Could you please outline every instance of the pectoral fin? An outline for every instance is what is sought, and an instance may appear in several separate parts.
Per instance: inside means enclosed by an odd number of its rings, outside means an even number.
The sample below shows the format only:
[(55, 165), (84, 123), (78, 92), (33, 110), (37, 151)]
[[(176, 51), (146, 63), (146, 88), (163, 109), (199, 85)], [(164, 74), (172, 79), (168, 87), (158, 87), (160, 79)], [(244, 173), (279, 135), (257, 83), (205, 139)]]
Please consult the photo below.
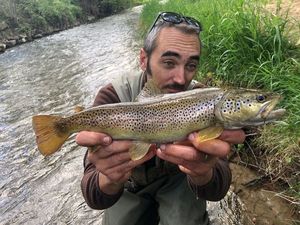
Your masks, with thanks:
[(215, 127), (210, 127), (203, 129), (197, 133), (197, 137), (196, 137), (198, 142), (202, 142), (214, 139), (220, 136), (224, 129), (223, 127), (219, 126), (213, 126)]
[(132, 160), (138, 160), (144, 157), (147, 153), (151, 145), (151, 144), (143, 142), (134, 142), (133, 146), (129, 149), (129, 153)]

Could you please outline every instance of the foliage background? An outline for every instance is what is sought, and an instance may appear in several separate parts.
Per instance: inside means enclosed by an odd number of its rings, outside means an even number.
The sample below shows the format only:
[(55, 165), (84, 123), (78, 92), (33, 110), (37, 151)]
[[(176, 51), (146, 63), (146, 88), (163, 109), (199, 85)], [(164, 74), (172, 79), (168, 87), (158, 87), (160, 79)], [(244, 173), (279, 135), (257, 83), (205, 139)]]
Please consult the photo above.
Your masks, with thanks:
[(203, 0), (199, 1), (177, 0), (168, 1), (164, 3), (152, 0), (147, 3), (142, 12), (140, 25), (143, 38), (148, 28), (158, 13), (162, 11), (172, 11), (193, 17), (201, 22), (203, 29), (201, 33), (202, 47), (200, 70), (197, 78), (206, 84), (214, 86), (251, 88), (267, 90), (279, 93), (283, 96), (280, 107), (287, 109), (287, 115), (281, 123), (265, 126), (251, 132), (257, 134), (252, 138), (248, 138), (246, 144), (237, 148), (244, 161), (258, 170), (274, 181), (283, 180), (288, 184), (287, 193), (296, 198), (295, 203), (300, 207), (300, 91), (300, 48), (296, 43), (299, 37), (300, 29), (300, 23), (293, 20), (285, 13), (280, 12), (280, 0), (277, 4), (277, 9), (274, 14), (266, 9), (267, 1), (259, 0), (254, 1), (238, 0)]

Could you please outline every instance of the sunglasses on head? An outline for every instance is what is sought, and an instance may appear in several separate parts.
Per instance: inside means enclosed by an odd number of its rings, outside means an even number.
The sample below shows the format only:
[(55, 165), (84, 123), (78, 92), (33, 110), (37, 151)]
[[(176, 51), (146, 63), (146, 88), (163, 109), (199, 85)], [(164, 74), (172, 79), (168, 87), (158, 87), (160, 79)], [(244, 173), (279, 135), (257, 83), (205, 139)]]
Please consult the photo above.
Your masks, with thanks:
[(195, 19), (191, 17), (182, 16), (182, 15), (177, 13), (171, 12), (163, 12), (159, 13), (150, 29), (149, 30), (149, 34), (152, 30), (157, 24), (160, 18), (164, 21), (170, 23), (176, 24), (180, 24), (184, 22), (195, 29), (198, 34), (202, 31), (201, 25), (200, 22)]

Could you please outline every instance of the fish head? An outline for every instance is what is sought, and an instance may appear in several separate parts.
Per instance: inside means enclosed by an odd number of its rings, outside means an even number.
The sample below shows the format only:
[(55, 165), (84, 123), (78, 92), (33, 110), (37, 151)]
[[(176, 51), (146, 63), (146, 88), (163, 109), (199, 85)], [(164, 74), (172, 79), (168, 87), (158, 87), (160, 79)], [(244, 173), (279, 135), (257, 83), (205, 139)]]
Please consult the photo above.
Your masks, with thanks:
[(280, 100), (281, 96), (275, 93), (249, 89), (241, 89), (237, 90), (227, 90), (221, 99), (216, 106), (215, 111), (215, 115), (217, 116), (218, 120), (225, 124), (227, 128), (234, 127), (238, 128), (249, 125), (259, 125), (278, 118), (284, 114), (285, 110), (274, 110), (275, 107)]

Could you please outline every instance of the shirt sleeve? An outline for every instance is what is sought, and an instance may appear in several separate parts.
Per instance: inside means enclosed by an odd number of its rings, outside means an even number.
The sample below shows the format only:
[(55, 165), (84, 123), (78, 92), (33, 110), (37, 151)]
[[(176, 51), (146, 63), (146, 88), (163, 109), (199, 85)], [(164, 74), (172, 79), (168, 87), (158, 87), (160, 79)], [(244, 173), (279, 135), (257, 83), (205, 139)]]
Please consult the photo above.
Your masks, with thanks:
[(200, 198), (211, 201), (218, 201), (224, 198), (230, 187), (232, 176), (228, 161), (226, 158), (220, 158), (216, 163), (214, 168), (213, 169), (213, 175), (211, 180), (206, 185), (200, 186), (194, 184), (188, 176), (188, 183), (191, 189), (195, 194), (197, 198)]
[(97, 106), (105, 104), (118, 103), (120, 102), (120, 100), (112, 84), (108, 84), (108, 85), (100, 89), (94, 101), (93, 106)]
[[(123, 192), (123, 189), (120, 190), (120, 192), (114, 195), (108, 195), (104, 193), (100, 190), (99, 183), (99, 172), (96, 168), (95, 165), (88, 161), (87, 156), (87, 151), (84, 160), (84, 173), (83, 177), (81, 181), (81, 188), (83, 196), (86, 202), (91, 208), (96, 209), (104, 209), (108, 208), (118, 201), (121, 196)], [(116, 103), (121, 102), (116, 92), (111, 84), (109, 84), (102, 88), (98, 93), (94, 101), (93, 106), (96, 106), (104, 104)]]

